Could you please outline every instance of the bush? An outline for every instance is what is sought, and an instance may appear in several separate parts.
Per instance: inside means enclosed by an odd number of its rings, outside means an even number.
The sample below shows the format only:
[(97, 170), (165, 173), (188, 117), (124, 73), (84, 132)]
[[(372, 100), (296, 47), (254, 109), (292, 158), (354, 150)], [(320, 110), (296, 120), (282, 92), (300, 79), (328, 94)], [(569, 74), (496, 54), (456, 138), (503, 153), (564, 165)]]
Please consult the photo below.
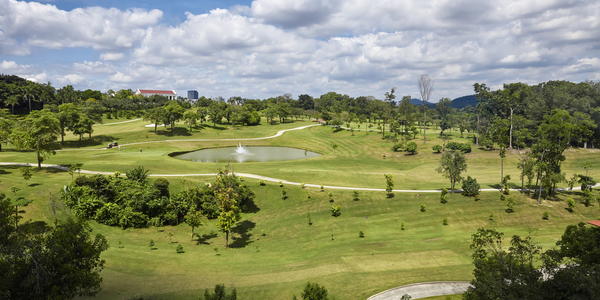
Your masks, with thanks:
[(391, 148), (391, 150), (395, 152), (399, 152), (403, 150), (404, 146), (403, 143), (395, 143)]
[(126, 175), (129, 180), (136, 181), (141, 183), (146, 181), (147, 179), (149, 170), (144, 169), (142, 166), (138, 166), (130, 170), (126, 170)]
[(440, 145), (435, 145), (431, 148), (437, 153), (440, 153), (442, 151), (443, 147)]
[(507, 207), (506, 211), (509, 213), (515, 212), (514, 211), (514, 205), (516, 204), (516, 200), (515, 202), (514, 198), (510, 197), (506, 203)]
[(359, 238), (364, 238), (364, 233), (361, 229), (359, 232)]
[(442, 204), (446, 204), (447, 203), (446, 196), (447, 192), (448, 194), (448, 190), (445, 188), (443, 188), (441, 192), (440, 201)]
[(566, 198), (567, 209), (569, 212), (573, 212), (573, 211), (575, 207), (575, 203), (574, 199), (570, 198), (568, 198), (567, 200)]
[(418, 153), (417, 148), (417, 144), (414, 142), (409, 142), (406, 147), (406, 151), (411, 153), (412, 154), (416, 154)]
[(353, 193), (353, 200), (355, 201), (359, 201), (359, 192), (356, 190), (354, 190)]
[(283, 201), (284, 199), (285, 201), (288, 197), (287, 195), (287, 191), (286, 189), (282, 189), (281, 192)]
[(301, 185), (301, 189), (302, 187), (304, 190), (305, 186), (305, 183), (303, 183), (305, 182), (301, 183), (300, 187)]
[(337, 206), (332, 206), (331, 208), (331, 212), (333, 217), (337, 217), (341, 215), (340, 209), (340, 205), (335, 205)]
[(494, 215), (492, 214), (489, 215), (489, 220), (492, 221), (493, 221), (494, 217)]
[(279, 181), (279, 187), (283, 187), (284, 186), (282, 181)]
[(464, 153), (470, 153), (471, 151), (471, 146), (470, 144), (454, 142), (448, 142), (450, 143), (446, 144), (446, 149), (454, 150), (458, 150)]
[(549, 219), (549, 213), (546, 211), (545, 211), (542, 216), (542, 219), (547, 220)]
[(265, 181), (261, 179), (260, 181), (259, 179), (259, 185), (261, 186), (265, 186), (266, 185)]
[(448, 224), (448, 219), (446, 218), (444, 218), (442, 224), (445, 226), (449, 225)]
[(154, 187), (160, 192), (160, 196), (163, 197), (167, 197), (167, 199), (170, 195), (169, 190), (169, 183), (167, 179), (165, 178), (157, 178), (153, 183)]
[(405, 229), (404, 222), (402, 222), (400, 228), (403, 232)]
[(462, 182), (463, 195), (468, 196), (474, 196), (479, 195), (480, 185), (478, 184), (476, 179), (471, 177), (472, 176), (467, 176), (467, 178)]
[(588, 207), (591, 205), (591, 201), (593, 201), (593, 198), (592, 193), (590, 189), (585, 189), (583, 193), (583, 201), (585, 206)]
[(426, 210), (426, 205), (422, 203), (421, 203), (420, 207), (420, 211), (423, 212), (427, 211)]
[(178, 244), (176, 248), (176, 252), (179, 253), (183, 253), (185, 252), (182, 245), (180, 244)]
[(226, 293), (224, 284), (217, 284), (214, 289), (214, 293), (210, 293), (208, 289), (205, 290), (204, 296), (204, 300), (237, 300), (237, 292), (235, 288), (231, 291), (231, 295)]
[(308, 282), (305, 287), (301, 295), (301, 298), (305, 300), (328, 300), (328, 293), (324, 286), (319, 286), (319, 284), (317, 283), (312, 283)]

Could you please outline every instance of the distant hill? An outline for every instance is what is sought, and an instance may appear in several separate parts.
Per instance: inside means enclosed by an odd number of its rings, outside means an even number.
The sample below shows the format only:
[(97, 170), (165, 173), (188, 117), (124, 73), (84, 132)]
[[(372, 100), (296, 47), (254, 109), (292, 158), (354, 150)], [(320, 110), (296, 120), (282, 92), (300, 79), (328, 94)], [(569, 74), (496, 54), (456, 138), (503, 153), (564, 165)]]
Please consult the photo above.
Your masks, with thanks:
[[(469, 105), (475, 108), (478, 102), (476, 98), (476, 95), (466, 95), (468, 96), (463, 96), (452, 100), (452, 102), (450, 106), (454, 108), (461, 109)], [(419, 99), (411, 99), (411, 104), (419, 106), (423, 105), (423, 101)], [(436, 107), (436, 103), (427, 102), (427, 107), (430, 109), (435, 109)]]

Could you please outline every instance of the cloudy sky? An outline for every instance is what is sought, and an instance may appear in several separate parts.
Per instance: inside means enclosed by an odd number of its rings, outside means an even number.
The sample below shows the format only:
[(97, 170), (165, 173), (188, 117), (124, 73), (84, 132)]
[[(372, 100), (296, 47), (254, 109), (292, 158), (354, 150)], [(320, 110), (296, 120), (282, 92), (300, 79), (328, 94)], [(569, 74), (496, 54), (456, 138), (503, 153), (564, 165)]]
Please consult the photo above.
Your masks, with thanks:
[(77, 89), (101, 89), (141, 88), (172, 89), (185, 96), (188, 89), (198, 90), (200, 95), (229, 97), (264, 98), (289, 93), (295, 96), (305, 93), (316, 96), (332, 91), (353, 96), (370, 95), (380, 98), (392, 87), (398, 87), (397, 94), (419, 98), (417, 78), (421, 73), (435, 77), (435, 90), (431, 99), (435, 102), (442, 97), (454, 98), (473, 93), (472, 84), (478, 82), (497, 88), (508, 82), (537, 83), (556, 79), (573, 81), (600, 80), (600, 1), (594, 0), (332, 0), (240, 0), (236, 1), (84, 0), (26, 1), (0, 0), (0, 73), (14, 74), (40, 82), (50, 82), (57, 88), (71, 83)]

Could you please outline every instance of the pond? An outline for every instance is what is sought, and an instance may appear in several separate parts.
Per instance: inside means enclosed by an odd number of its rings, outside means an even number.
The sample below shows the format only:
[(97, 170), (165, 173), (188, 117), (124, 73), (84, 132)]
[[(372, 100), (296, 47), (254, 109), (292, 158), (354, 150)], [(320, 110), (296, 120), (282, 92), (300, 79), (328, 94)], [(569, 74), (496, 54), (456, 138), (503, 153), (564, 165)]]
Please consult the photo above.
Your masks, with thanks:
[(254, 162), (283, 161), (296, 160), (317, 157), (323, 155), (311, 151), (287, 147), (270, 147), (266, 146), (254, 147), (243, 147), (240, 145), (237, 147), (228, 147), (204, 149), (174, 156), (174, 158), (196, 162), (220, 163), (229, 162)]

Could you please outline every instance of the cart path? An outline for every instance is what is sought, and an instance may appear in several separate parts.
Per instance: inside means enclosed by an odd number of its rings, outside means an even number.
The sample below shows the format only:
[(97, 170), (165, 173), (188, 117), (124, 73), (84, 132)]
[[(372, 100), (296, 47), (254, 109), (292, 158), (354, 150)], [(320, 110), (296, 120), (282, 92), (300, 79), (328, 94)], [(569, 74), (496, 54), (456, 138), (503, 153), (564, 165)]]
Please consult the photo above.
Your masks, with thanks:
[(395, 300), (400, 299), (403, 295), (408, 294), (413, 299), (418, 299), (439, 296), (461, 294), (467, 291), (470, 285), (469, 281), (442, 281), (440, 282), (429, 282), (406, 285), (390, 289), (369, 297), (367, 300)]
[[(235, 174), (239, 176), (272, 182), (278, 183), (280, 182), (287, 185), (301, 186), (302, 183), (253, 174), (236, 172)], [(152, 173), (147, 176), (154, 177), (213, 177), (217, 175), (217, 173), (195, 173), (173, 174), (152, 174)], [(382, 188), (373, 188), (351, 187), (336, 186), (322, 185), (326, 189), (352, 190), (385, 192), (386, 190)], [(433, 190), (406, 190), (394, 189), (393, 192), (406, 193), (438, 193), (442, 190), (437, 189)], [(24, 166), (37, 167), (37, 164), (9, 162), (0, 162), (0, 165), (11, 166)], [(87, 174), (92, 174), (113, 175), (115, 172), (110, 172), (86, 170), (81, 170), (80, 173)], [(49, 168), (53, 168), (68, 171), (68, 167), (66, 166), (49, 164), (41, 164), (42, 167)], [(480, 189), (481, 192), (499, 192), (499, 189)], [(311, 187), (320, 188), (321, 185), (305, 183), (305, 187)], [(564, 191), (569, 190), (568, 188), (558, 188), (557, 191)], [(453, 190), (458, 193), (462, 192), (461, 188)], [(580, 190), (580, 187), (574, 187), (573, 190)], [(520, 191), (520, 189), (509, 189), (512, 191)], [(600, 187), (600, 182), (594, 186), (595, 187)]]
[(101, 124), (93, 124), (93, 126), (102, 126), (111, 125), (120, 124), (132, 122), (138, 121), (143, 119), (139, 118), (137, 119), (130, 120), (124, 121), (111, 123)]
[[(128, 146), (146, 144), (168, 142), (197, 142), (220, 141), (240, 141), (261, 140), (270, 139), (281, 136), (284, 133), (289, 131), (300, 130), (315, 126), (323, 126), (319, 124), (312, 124), (299, 127), (288, 129), (278, 131), (275, 135), (265, 137), (253, 138), (244, 138), (222, 139), (185, 139), (163, 140), (157, 141), (139, 142), (133, 143), (121, 144), (122, 147), (126, 147)], [(58, 151), (94, 151), (111, 150), (103, 146), (103, 148), (93, 149), (69, 149), (55, 150)], [(105, 125), (111, 125), (109, 124), (102, 124)], [(110, 124), (116, 124), (115, 122)]]

